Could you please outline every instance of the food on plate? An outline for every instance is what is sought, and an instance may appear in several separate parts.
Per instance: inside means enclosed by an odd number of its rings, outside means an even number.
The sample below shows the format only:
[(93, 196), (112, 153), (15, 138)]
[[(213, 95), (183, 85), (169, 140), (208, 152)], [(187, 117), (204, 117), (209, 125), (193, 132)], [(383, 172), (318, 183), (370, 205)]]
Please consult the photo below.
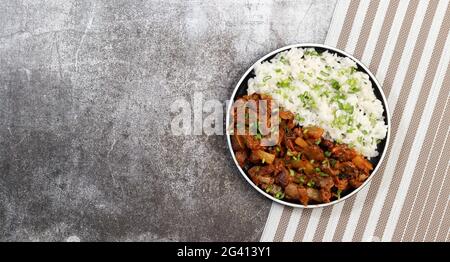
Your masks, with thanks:
[[(269, 61), (263, 62), (255, 66), (255, 76), (248, 81), (247, 94), (236, 99), (232, 112), (231, 126), (232, 130), (231, 141), (236, 160), (252, 181), (256, 185), (277, 199), (305, 205), (325, 203), (340, 199), (362, 185), (370, 175), (374, 168), (369, 159), (378, 155), (377, 144), (387, 136), (387, 127), (384, 118), (384, 109), (381, 101), (376, 98), (368, 75), (357, 70), (357, 66), (353, 60), (326, 52), (319, 53), (314, 49), (293, 48), (278, 54)], [(245, 112), (245, 117), (237, 117), (241, 112)], [(266, 102), (267, 108), (262, 107), (261, 101)], [(267, 140), (273, 142), (268, 145), (262, 142)], [(265, 125), (261, 124), (261, 116)], [(258, 119), (250, 116), (255, 115)]]

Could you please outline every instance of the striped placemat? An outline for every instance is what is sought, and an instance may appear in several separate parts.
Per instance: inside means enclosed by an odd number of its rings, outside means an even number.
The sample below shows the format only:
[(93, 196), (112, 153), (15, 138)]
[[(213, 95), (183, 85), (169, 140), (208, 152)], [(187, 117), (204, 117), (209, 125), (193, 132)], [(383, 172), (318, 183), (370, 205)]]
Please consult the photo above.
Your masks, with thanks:
[(334, 206), (318, 209), (289, 208), (273, 203), (260, 241), (448, 241), (450, 237), (450, 171), (450, 141), (449, 137), (450, 117), (450, 69), (449, 65), (450, 55), (450, 6), (448, 0), (383, 0), (379, 1), (357, 0), (339, 0), (337, 4), (325, 44), (338, 47), (354, 55), (370, 68), (380, 82), (387, 97), (392, 116), (391, 141), (385, 159), (379, 171), (369, 184), (355, 196)]

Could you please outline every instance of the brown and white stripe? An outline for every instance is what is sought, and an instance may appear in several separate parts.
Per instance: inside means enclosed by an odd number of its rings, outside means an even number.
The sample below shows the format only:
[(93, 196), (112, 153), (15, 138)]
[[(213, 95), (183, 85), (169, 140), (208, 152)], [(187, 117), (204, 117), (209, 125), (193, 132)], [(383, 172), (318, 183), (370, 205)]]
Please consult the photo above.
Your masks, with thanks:
[(376, 240), (389, 241), (448, 241), (450, 222), (450, 180), (449, 176), (450, 156), (450, 65), (450, 6), (448, 0), (385, 0), (377, 1), (355, 0), (339, 0), (337, 4), (327, 38), (325, 43), (345, 50), (353, 54), (369, 67), (379, 80), (388, 99), (392, 117), (391, 142), (384, 162), (369, 185), (352, 198), (331, 207), (311, 210), (293, 209), (273, 203), (261, 240), (266, 241), (368, 241)]

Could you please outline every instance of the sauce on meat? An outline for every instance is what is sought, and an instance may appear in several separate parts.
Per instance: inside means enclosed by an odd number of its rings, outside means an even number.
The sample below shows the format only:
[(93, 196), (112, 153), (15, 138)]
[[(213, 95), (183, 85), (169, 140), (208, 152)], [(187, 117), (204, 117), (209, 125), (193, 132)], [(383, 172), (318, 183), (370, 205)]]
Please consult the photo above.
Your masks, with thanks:
[[(237, 110), (233, 111), (233, 127), (235, 131), (231, 138), (233, 148), (237, 161), (256, 185), (278, 199), (282, 199), (289, 202), (300, 203), (304, 205), (330, 202), (338, 199), (361, 186), (368, 177), (373, 169), (371, 162), (348, 145), (336, 143), (323, 137), (324, 132), (322, 128), (314, 126), (308, 127), (299, 127), (294, 122), (294, 114), (281, 108), (279, 114), (279, 126), (276, 143), (272, 146), (262, 146), (260, 142), (265, 136), (259, 133), (255, 135), (236, 133), (238, 123)], [(254, 94), (240, 97), (243, 102), (265, 100), (272, 102), (269, 96)], [(240, 124), (245, 126), (246, 132), (252, 124), (247, 117), (245, 122)], [(263, 110), (258, 107), (247, 110)], [(270, 119), (268, 111), (266, 115)], [(270, 123), (269, 119), (264, 123)]]

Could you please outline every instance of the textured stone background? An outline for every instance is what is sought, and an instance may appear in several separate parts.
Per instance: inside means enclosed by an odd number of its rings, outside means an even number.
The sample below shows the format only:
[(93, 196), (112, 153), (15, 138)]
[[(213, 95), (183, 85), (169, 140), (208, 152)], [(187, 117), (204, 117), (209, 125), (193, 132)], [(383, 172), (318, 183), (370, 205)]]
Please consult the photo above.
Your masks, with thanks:
[(161, 241), (187, 240), (196, 241), (257, 241), (261, 235), (271, 202), (258, 194), (245, 182), (231, 162), (224, 136), (172, 136), (169, 129), (171, 120), (170, 105), (175, 99), (184, 98), (191, 100), (193, 91), (201, 91), (206, 99), (226, 100), (240, 77), (252, 63), (265, 53), (284, 45), (301, 42), (323, 42), (329, 25), (335, 1), (222, 1), (124, 1), (64, 1), (0, 0), (0, 241), (63, 241), (67, 240), (96, 241), (124, 241), (128, 240)]

